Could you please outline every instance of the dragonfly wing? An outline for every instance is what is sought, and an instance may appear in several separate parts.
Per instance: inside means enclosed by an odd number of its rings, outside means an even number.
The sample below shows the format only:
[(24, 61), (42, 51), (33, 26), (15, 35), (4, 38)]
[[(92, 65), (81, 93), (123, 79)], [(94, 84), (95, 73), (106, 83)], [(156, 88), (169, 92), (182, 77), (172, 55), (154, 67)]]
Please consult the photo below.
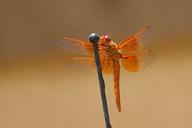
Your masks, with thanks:
[(95, 68), (94, 58), (91, 56), (86, 56), (82, 57), (73, 57), (72, 60), (78, 62), (82, 64), (87, 65), (86, 67), (91, 67), (92, 69)]
[(132, 71), (130, 72), (135, 72), (139, 71), (139, 61), (136, 55), (124, 55), (121, 62), (122, 62), (122, 64), (125, 70)]
[(92, 44), (87, 41), (84, 41), (80, 40), (67, 37), (64, 37), (62, 38), (56, 42), (58, 46), (59, 46), (65, 49), (66, 51), (82, 55), (93, 55), (93, 49)]
[(119, 43), (118, 42), (118, 47), (121, 51), (122, 53), (126, 53), (135, 51), (139, 49), (142, 49), (146, 47), (150, 41), (149, 41), (150, 39), (151, 31), (148, 30), (150, 30), (149, 28), (151, 27), (145, 27), (141, 29), (141, 30), (134, 34), (130, 36), (126, 39), (124, 40)]
[(127, 54), (122, 54), (122, 64), (124, 68), (125, 69), (129, 71), (136, 72), (140, 71), (146, 67), (151, 63), (152, 63), (156, 56), (155, 53), (154, 54), (151, 50), (147, 49), (142, 49), (144, 50), (137, 51), (133, 53)]

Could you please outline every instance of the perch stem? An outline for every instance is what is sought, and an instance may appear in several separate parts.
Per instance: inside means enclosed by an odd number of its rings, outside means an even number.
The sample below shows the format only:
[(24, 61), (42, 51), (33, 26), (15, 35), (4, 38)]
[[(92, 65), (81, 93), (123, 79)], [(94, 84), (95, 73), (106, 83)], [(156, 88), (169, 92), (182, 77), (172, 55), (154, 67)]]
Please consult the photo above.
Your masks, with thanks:
[(105, 83), (103, 78), (102, 69), (101, 67), (99, 54), (98, 50), (98, 46), (97, 42), (99, 41), (91, 41), (93, 45), (94, 49), (94, 53), (95, 61), (97, 69), (99, 84), (100, 88), (100, 92), (102, 101), (104, 116), (105, 120), (106, 128), (112, 128), (111, 124), (110, 123), (110, 119), (108, 109), (106, 96), (105, 89)]

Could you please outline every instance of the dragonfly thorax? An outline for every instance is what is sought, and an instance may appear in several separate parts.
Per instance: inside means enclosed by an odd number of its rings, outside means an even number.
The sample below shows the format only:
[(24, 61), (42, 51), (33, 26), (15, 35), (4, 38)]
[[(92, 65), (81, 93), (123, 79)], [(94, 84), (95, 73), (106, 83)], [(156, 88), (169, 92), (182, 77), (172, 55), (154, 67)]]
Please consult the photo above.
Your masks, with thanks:
[[(119, 51), (117, 45), (117, 44), (112, 41), (109, 42), (104, 44), (104, 46), (101, 42), (101, 45), (99, 42), (99, 51), (100, 57), (104, 59), (105, 61), (108, 61), (115, 60), (113, 59), (119, 57)], [(107, 57), (107, 60), (106, 59)]]

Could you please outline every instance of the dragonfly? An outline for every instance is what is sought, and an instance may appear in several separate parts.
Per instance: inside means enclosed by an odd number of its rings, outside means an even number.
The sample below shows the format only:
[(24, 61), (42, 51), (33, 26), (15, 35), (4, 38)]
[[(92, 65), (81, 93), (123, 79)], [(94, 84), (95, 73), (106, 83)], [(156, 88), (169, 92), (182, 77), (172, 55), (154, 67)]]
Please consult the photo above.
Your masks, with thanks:
[[(101, 35), (98, 42), (98, 49), (99, 53), (102, 72), (107, 74), (111, 74), (113, 75), (114, 83), (114, 87), (115, 99), (116, 105), (118, 112), (121, 112), (120, 88), (120, 67), (122, 66), (125, 70), (133, 72), (137, 72), (141, 70), (147, 65), (153, 61), (154, 57), (153, 51), (146, 47), (149, 42), (148, 35), (150, 27), (146, 26), (141, 29), (137, 32), (129, 36), (125, 39), (117, 43), (112, 40), (111, 39), (108, 35)], [(90, 64), (94, 66), (94, 51), (92, 43), (88, 41), (81, 40), (68, 37), (62, 37), (57, 43), (58, 45), (62, 47), (67, 51), (75, 53), (79, 55), (80, 56), (74, 56), (71, 58), (72, 60), (89, 62)]]

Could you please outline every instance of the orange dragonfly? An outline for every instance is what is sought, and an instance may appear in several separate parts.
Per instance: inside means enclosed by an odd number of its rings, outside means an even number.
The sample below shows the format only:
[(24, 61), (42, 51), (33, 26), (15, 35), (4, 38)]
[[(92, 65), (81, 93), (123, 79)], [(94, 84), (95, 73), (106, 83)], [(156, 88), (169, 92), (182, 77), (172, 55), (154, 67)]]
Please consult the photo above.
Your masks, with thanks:
[[(147, 33), (149, 29), (149, 27), (145, 27), (141, 29), (141, 30), (122, 41), (118, 43), (116, 43), (110, 39), (111, 38), (107, 35), (100, 36), (99, 42), (98, 43), (99, 53), (102, 70), (102, 72), (109, 74), (113, 74), (114, 80), (114, 88), (116, 103), (117, 108), (120, 113), (121, 111), (120, 90), (119, 84), (120, 74), (120, 61), (121, 59), (121, 63), (125, 70), (133, 72), (136, 72), (140, 70), (148, 63), (154, 58), (151, 50), (147, 48), (146, 47), (148, 43), (145, 39), (146, 36), (147, 38)], [(94, 65), (94, 61), (93, 48), (92, 43), (88, 42), (90, 41), (85, 41), (71, 38), (67, 37), (63, 37), (62, 39), (58, 41), (58, 45), (62, 46), (65, 50), (83, 55), (84, 56), (72, 57), (73, 60), (83, 61), (87, 61)], [(69, 42), (65, 42), (66, 39)]]

